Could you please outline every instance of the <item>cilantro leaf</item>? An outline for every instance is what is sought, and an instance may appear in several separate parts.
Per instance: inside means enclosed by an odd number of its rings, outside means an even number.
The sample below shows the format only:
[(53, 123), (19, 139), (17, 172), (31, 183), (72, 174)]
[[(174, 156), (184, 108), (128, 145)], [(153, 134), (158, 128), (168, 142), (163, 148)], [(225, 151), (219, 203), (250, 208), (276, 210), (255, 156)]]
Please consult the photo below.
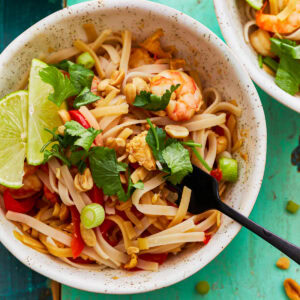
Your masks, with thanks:
[(139, 95), (137, 95), (133, 104), (134, 106), (143, 108), (143, 109), (155, 111), (164, 110), (167, 106), (169, 103), (172, 94), (180, 85), (181, 84), (177, 84), (176, 86), (172, 85), (170, 89), (171, 90), (166, 90), (166, 91), (161, 97), (146, 91), (141, 91)]
[(101, 133), (102, 132), (91, 127), (87, 129), (85, 128), (77, 122), (72, 120), (73, 121), (66, 122), (64, 126), (65, 126), (65, 134), (75, 137), (78, 137), (74, 143), (75, 146), (79, 146), (88, 151), (90, 148), (97, 135)]
[(92, 103), (100, 99), (100, 97), (92, 93), (88, 87), (85, 87), (75, 99), (73, 104), (74, 108), (78, 108), (84, 105), (86, 105), (90, 103)]
[(162, 151), (165, 147), (166, 139), (166, 132), (162, 129), (158, 127), (154, 127), (150, 120), (148, 118), (147, 121), (150, 125), (150, 129), (147, 134), (146, 139), (147, 144), (149, 145), (152, 151), (154, 158), (160, 162), (161, 164), (165, 164), (165, 162), (162, 156)]
[(69, 159), (72, 165), (77, 166), (78, 169), (81, 174), (82, 174), (85, 169), (86, 169), (87, 165), (85, 161), (89, 154), (89, 152), (85, 150), (78, 150), (80, 151), (75, 151), (71, 152), (70, 158)]
[(282, 39), (272, 38), (270, 39), (271, 43), (271, 51), (277, 55), (279, 56), (284, 55), (286, 55), (294, 59), (300, 59), (300, 45), (297, 45), (296, 41), (286, 40), (288, 39)]
[(54, 144), (51, 149), (52, 150), (45, 150), (44, 153), (44, 159), (43, 164), (47, 162), (53, 157), (55, 157), (59, 159), (66, 165), (69, 167), (71, 166), (71, 164), (70, 162), (62, 151), (61, 146), (60, 148), (59, 144)]
[(79, 92), (86, 87), (90, 89), (92, 81), (94, 76), (94, 72), (91, 70), (84, 67), (80, 65), (74, 63), (69, 66), (68, 71), (70, 75), (70, 80), (73, 85), (77, 91), (77, 93), (81, 93)]
[(74, 64), (72, 61), (68, 60), (62, 60), (62, 61), (56, 64), (53, 64), (51, 65), (59, 69), (63, 70), (67, 72), (69, 72), (69, 67)]
[(123, 163), (118, 162), (117, 159), (115, 150), (105, 147), (95, 147), (90, 151), (89, 160), (90, 166), (93, 179), (95, 183), (98, 187), (103, 189), (103, 193), (109, 196), (116, 195), (120, 201), (125, 201), (128, 199), (126, 194), (122, 186), (120, 178), (120, 172), (126, 171), (127, 165)]
[(300, 77), (300, 62), (289, 57), (285, 55), (281, 55), (279, 65), (276, 73), (275, 82), (279, 87), (288, 93), (292, 95), (295, 95), (298, 91), (299, 93)]
[(42, 69), (39, 73), (40, 76), (43, 81), (49, 84), (53, 87), (54, 91), (54, 92), (49, 94), (48, 99), (54, 103), (58, 106), (61, 106), (64, 100), (68, 98), (77, 94), (78, 93), (76, 89), (71, 82), (69, 78), (63, 75), (61, 71), (59, 71), (56, 67), (50, 66), (47, 67)]
[(175, 185), (181, 182), (184, 177), (189, 173), (193, 171), (193, 168), (191, 163), (189, 154), (188, 150), (183, 147), (180, 142), (172, 142), (170, 145), (165, 148), (162, 152), (162, 156), (166, 163), (170, 169), (171, 173), (171, 175), (167, 177), (168, 181)]

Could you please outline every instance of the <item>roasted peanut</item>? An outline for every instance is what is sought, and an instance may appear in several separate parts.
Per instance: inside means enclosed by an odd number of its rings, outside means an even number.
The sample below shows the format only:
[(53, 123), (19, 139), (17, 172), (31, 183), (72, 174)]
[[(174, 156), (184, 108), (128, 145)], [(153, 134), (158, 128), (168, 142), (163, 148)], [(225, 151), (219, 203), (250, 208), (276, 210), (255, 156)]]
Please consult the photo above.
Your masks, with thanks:
[(218, 154), (225, 151), (227, 149), (228, 143), (227, 138), (224, 136), (219, 136), (217, 139), (217, 154)]
[(167, 125), (166, 124), (165, 129), (167, 133), (170, 137), (179, 139), (180, 138), (184, 138), (188, 136), (189, 134), (189, 132), (187, 128), (183, 126), (175, 125)]
[(117, 70), (113, 72), (111, 76), (110, 84), (113, 86), (117, 86), (119, 87), (122, 83), (125, 77), (125, 75), (124, 71), (120, 70), (121, 71), (118, 71)]
[(58, 127), (58, 134), (63, 135), (64, 135), (65, 127), (66, 126), (62, 125)]
[(78, 191), (83, 192), (90, 190), (93, 186), (93, 181), (91, 173), (89, 168), (86, 168), (83, 174), (78, 173), (75, 177), (74, 182), (75, 187)]
[(136, 93), (138, 94), (142, 91), (148, 91), (146, 92), (150, 91), (150, 89), (148, 85), (145, 80), (141, 79), (143, 78), (136, 77), (132, 79), (132, 82), (136, 89)]
[(280, 257), (276, 263), (276, 266), (281, 269), (288, 269), (290, 265), (290, 262), (288, 258), (286, 257), (281, 257), (281, 259)]
[(289, 299), (294, 300), (299, 300), (300, 298), (300, 285), (294, 280), (290, 278), (286, 278), (284, 282), (284, 286), (286, 294), (287, 295)]
[(134, 85), (132, 84), (134, 83), (130, 83), (126, 84), (124, 89), (124, 93), (126, 97), (126, 100), (128, 104), (133, 104), (134, 101), (136, 96), (136, 89)]

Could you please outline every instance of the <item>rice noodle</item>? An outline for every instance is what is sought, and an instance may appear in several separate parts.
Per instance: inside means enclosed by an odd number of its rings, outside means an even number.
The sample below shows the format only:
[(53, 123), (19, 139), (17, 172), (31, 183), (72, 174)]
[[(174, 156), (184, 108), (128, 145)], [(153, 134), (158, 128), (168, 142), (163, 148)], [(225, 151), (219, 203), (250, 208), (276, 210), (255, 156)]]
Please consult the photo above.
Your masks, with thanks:
[(81, 113), (85, 118), (88, 122), (90, 126), (97, 130), (101, 130), (100, 129), (99, 125), (97, 121), (93, 115), (90, 111), (86, 106), (81, 106), (79, 110)]
[(39, 178), (43, 183), (50, 191), (50, 192), (54, 193), (54, 189), (53, 189), (51, 184), (50, 183), (49, 177), (45, 172), (41, 170), (37, 170), (36, 173)]
[(257, 27), (255, 20), (250, 20), (252, 21), (248, 21), (244, 26), (244, 28), (243, 32), (244, 38), (246, 42), (246, 43), (250, 43), (249, 38), (249, 31), (250, 27), (255, 26)]
[(189, 122), (189, 121), (182, 124), (183, 126), (187, 128), (190, 132), (212, 127), (220, 125), (225, 123), (226, 121), (226, 115), (225, 113), (221, 113), (220, 115), (214, 117), (192, 122)]
[(102, 44), (102, 46), (101, 47), (106, 50), (107, 53), (109, 54), (110, 58), (115, 65), (116, 63), (116, 65), (120, 63), (120, 56), (117, 50), (112, 45), (106, 44)]
[(167, 64), (148, 64), (150, 65), (145, 65), (138, 67), (129, 70), (128, 73), (129, 75), (132, 72), (139, 72), (152, 74), (156, 74), (169, 69), (169, 65)]
[(67, 258), (63, 257), (58, 258), (67, 264), (78, 269), (88, 270), (95, 271), (100, 271), (104, 269), (105, 267), (105, 266), (97, 264), (83, 264), (75, 263), (71, 261)]
[(136, 267), (143, 270), (148, 271), (154, 271), (154, 272), (158, 271), (158, 265), (159, 267), (158, 263), (154, 262), (152, 262), (140, 259), (139, 257), (138, 260)]
[(128, 65), (131, 49), (131, 43), (132, 35), (130, 31), (126, 30), (125, 30), (122, 35), (123, 46), (122, 51), (120, 63), (120, 70), (125, 72), (124, 73), (126, 74), (128, 69)]

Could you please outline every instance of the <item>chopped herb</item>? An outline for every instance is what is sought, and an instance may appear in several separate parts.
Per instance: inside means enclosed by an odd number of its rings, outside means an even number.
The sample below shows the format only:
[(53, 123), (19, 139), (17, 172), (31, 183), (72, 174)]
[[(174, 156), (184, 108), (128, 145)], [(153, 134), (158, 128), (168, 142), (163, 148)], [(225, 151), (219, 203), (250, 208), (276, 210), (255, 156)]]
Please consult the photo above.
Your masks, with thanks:
[(295, 42), (287, 40), (282, 40), (271, 38), (271, 51), (277, 55), (280, 59), (276, 73), (275, 82), (278, 86), (289, 94), (294, 95), (299, 92), (300, 78), (300, 63), (298, 59), (300, 56), (300, 50), (299, 46), (296, 46)]
[(167, 178), (171, 183), (175, 185), (181, 182), (184, 177), (189, 173), (193, 171), (193, 167), (191, 163), (189, 154), (188, 150), (183, 147), (180, 142), (175, 142), (177, 143), (172, 143), (168, 146), (162, 151), (162, 155), (167, 165), (170, 169), (170, 173), (171, 173)]
[[(168, 174), (166, 178), (172, 183), (175, 184), (180, 183), (187, 174), (193, 170), (188, 151), (182, 145), (179, 141), (175, 139), (167, 138), (166, 132), (162, 128), (156, 127), (155, 128), (150, 119), (147, 119), (148, 124), (150, 125), (150, 129), (147, 134), (146, 139), (147, 144), (149, 145), (156, 160), (158, 160), (162, 166), (164, 172)], [(200, 144), (195, 144), (198, 146)]]
[(127, 201), (131, 194), (133, 188), (140, 188), (144, 187), (140, 183), (133, 185), (129, 179), (129, 183), (128, 192), (126, 193), (123, 188), (120, 178), (120, 172), (125, 172), (128, 166), (124, 163), (118, 162), (117, 159), (115, 150), (105, 147), (95, 147), (90, 150), (89, 159), (90, 166), (93, 179), (95, 183), (98, 187), (103, 189), (103, 193), (109, 196), (116, 195), (120, 201)]
[(81, 125), (77, 122), (72, 120), (73, 121), (66, 122), (64, 126), (65, 126), (65, 134), (69, 135), (73, 137), (77, 137), (76, 141), (74, 143), (75, 146), (79, 146), (88, 151), (90, 148), (97, 135), (101, 133), (102, 132), (91, 127), (86, 129)]
[(202, 144), (196, 143), (192, 141), (188, 141), (186, 142), (181, 142), (182, 145), (185, 145), (191, 147), (197, 147), (201, 148), (202, 146)]
[(258, 56), (258, 63), (260, 68), (263, 68), (263, 57), (260, 53)]
[(172, 85), (170, 89), (171, 90), (166, 90), (166, 91), (161, 97), (146, 91), (141, 91), (139, 95), (137, 95), (133, 104), (134, 106), (143, 108), (144, 109), (154, 111), (164, 110), (168, 105), (172, 94), (180, 85), (181, 84), (177, 84), (176, 86)]
[(94, 102), (100, 99), (100, 97), (92, 93), (88, 87), (85, 87), (75, 99), (73, 104), (74, 108), (78, 108), (84, 105), (86, 105)]
[[(86, 129), (77, 122), (75, 121), (65, 122), (65, 127), (64, 136), (56, 133), (57, 128), (52, 130), (44, 129), (53, 135), (52, 139), (42, 147), (41, 152), (44, 152), (44, 164), (53, 157), (57, 157), (59, 159), (65, 164), (69, 166), (74, 165), (78, 167), (81, 173), (85, 169), (86, 165), (84, 161), (86, 159), (88, 151), (96, 137), (101, 131), (90, 128)], [(71, 150), (71, 155), (68, 159), (66, 155), (67, 150)], [(45, 149), (51, 144), (53, 144), (51, 149)]]
[(54, 92), (49, 94), (48, 99), (60, 107), (64, 100), (68, 98), (77, 94), (77, 90), (76, 89), (73, 85), (68, 77), (63, 75), (56, 67), (50, 66), (41, 70), (39, 73), (40, 76), (43, 81), (49, 84), (53, 87), (54, 91)]
[(191, 147), (193, 152), (196, 156), (202, 165), (209, 171), (213, 170), (212, 169), (202, 157), (195, 147)]
[(276, 72), (278, 68), (278, 64), (275, 60), (270, 57), (264, 57), (263, 59), (263, 63), (269, 67), (275, 72)]
[[(64, 60), (59, 63), (48, 67), (40, 71), (40, 76), (43, 81), (53, 86), (54, 92), (49, 95), (49, 100), (60, 106), (64, 100), (72, 96), (78, 95), (75, 101), (75, 108), (94, 102), (101, 99), (90, 92), (91, 84), (94, 77), (94, 72), (91, 70), (67, 60)], [(65, 75), (59, 70), (62, 70), (69, 73)]]

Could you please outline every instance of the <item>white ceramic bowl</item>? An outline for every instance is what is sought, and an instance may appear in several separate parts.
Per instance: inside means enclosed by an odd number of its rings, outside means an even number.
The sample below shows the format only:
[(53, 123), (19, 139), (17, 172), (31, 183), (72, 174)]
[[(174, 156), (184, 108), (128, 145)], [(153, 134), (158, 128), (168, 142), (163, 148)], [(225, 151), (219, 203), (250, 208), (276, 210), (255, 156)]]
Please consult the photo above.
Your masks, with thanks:
[[(81, 24), (87, 22), (94, 22), (99, 30), (109, 27), (115, 30), (126, 28), (130, 29), (138, 39), (144, 38), (154, 31), (159, 26), (165, 30), (164, 44), (175, 44), (180, 55), (196, 66), (202, 75), (204, 85), (216, 87), (225, 99), (236, 99), (243, 112), (238, 124), (239, 128), (247, 131), (248, 137), (245, 141), (242, 151), (249, 154), (249, 159), (247, 163), (239, 159), (240, 169), (239, 181), (229, 189), (226, 198), (226, 202), (237, 209), (246, 216), (250, 214), (257, 197), (262, 181), (265, 163), (266, 151), (266, 130), (265, 119), (261, 103), (256, 91), (247, 73), (228, 48), (220, 39), (200, 23), (178, 11), (165, 6), (141, 0), (104, 0), (106, 1), (88, 2), (70, 7), (57, 12), (40, 21), (22, 34), (8, 46), (0, 56), (0, 98), (5, 94), (12, 91), (23, 73), (28, 69), (31, 59), (38, 56), (41, 51), (47, 51), (49, 46), (57, 49), (70, 46), (73, 40), (84, 35)], [(198, 247), (190, 249), (170, 258), (165, 264), (161, 266), (159, 272), (136, 272), (130, 273), (120, 270), (105, 270), (101, 272), (95, 272), (75, 269), (52, 257), (37, 252), (25, 246), (15, 239), (12, 233), (14, 225), (6, 220), (0, 209), (0, 240), (12, 254), (29, 267), (38, 272), (48, 277), (70, 286), (80, 289), (95, 292), (115, 294), (135, 293), (144, 292), (168, 286), (184, 279), (201, 269), (213, 259), (229, 244), (240, 229), (240, 225), (223, 216), (221, 228), (213, 237), (208, 245), (202, 248)], [(119, 279), (113, 279), (116, 275)]]
[(284, 105), (299, 113), (300, 113), (300, 94), (293, 96), (284, 91), (275, 84), (274, 77), (270, 75), (260, 68), (258, 64), (257, 54), (249, 44), (245, 42), (243, 32), (243, 25), (247, 22), (247, 18), (245, 14), (244, 9), (246, 2), (245, 0), (234, 0), (230, 1), (226, 0), (214, 0), (214, 4), (217, 17), (222, 33), (227, 43), (239, 60), (247, 69), (251, 77), (264, 91)]

